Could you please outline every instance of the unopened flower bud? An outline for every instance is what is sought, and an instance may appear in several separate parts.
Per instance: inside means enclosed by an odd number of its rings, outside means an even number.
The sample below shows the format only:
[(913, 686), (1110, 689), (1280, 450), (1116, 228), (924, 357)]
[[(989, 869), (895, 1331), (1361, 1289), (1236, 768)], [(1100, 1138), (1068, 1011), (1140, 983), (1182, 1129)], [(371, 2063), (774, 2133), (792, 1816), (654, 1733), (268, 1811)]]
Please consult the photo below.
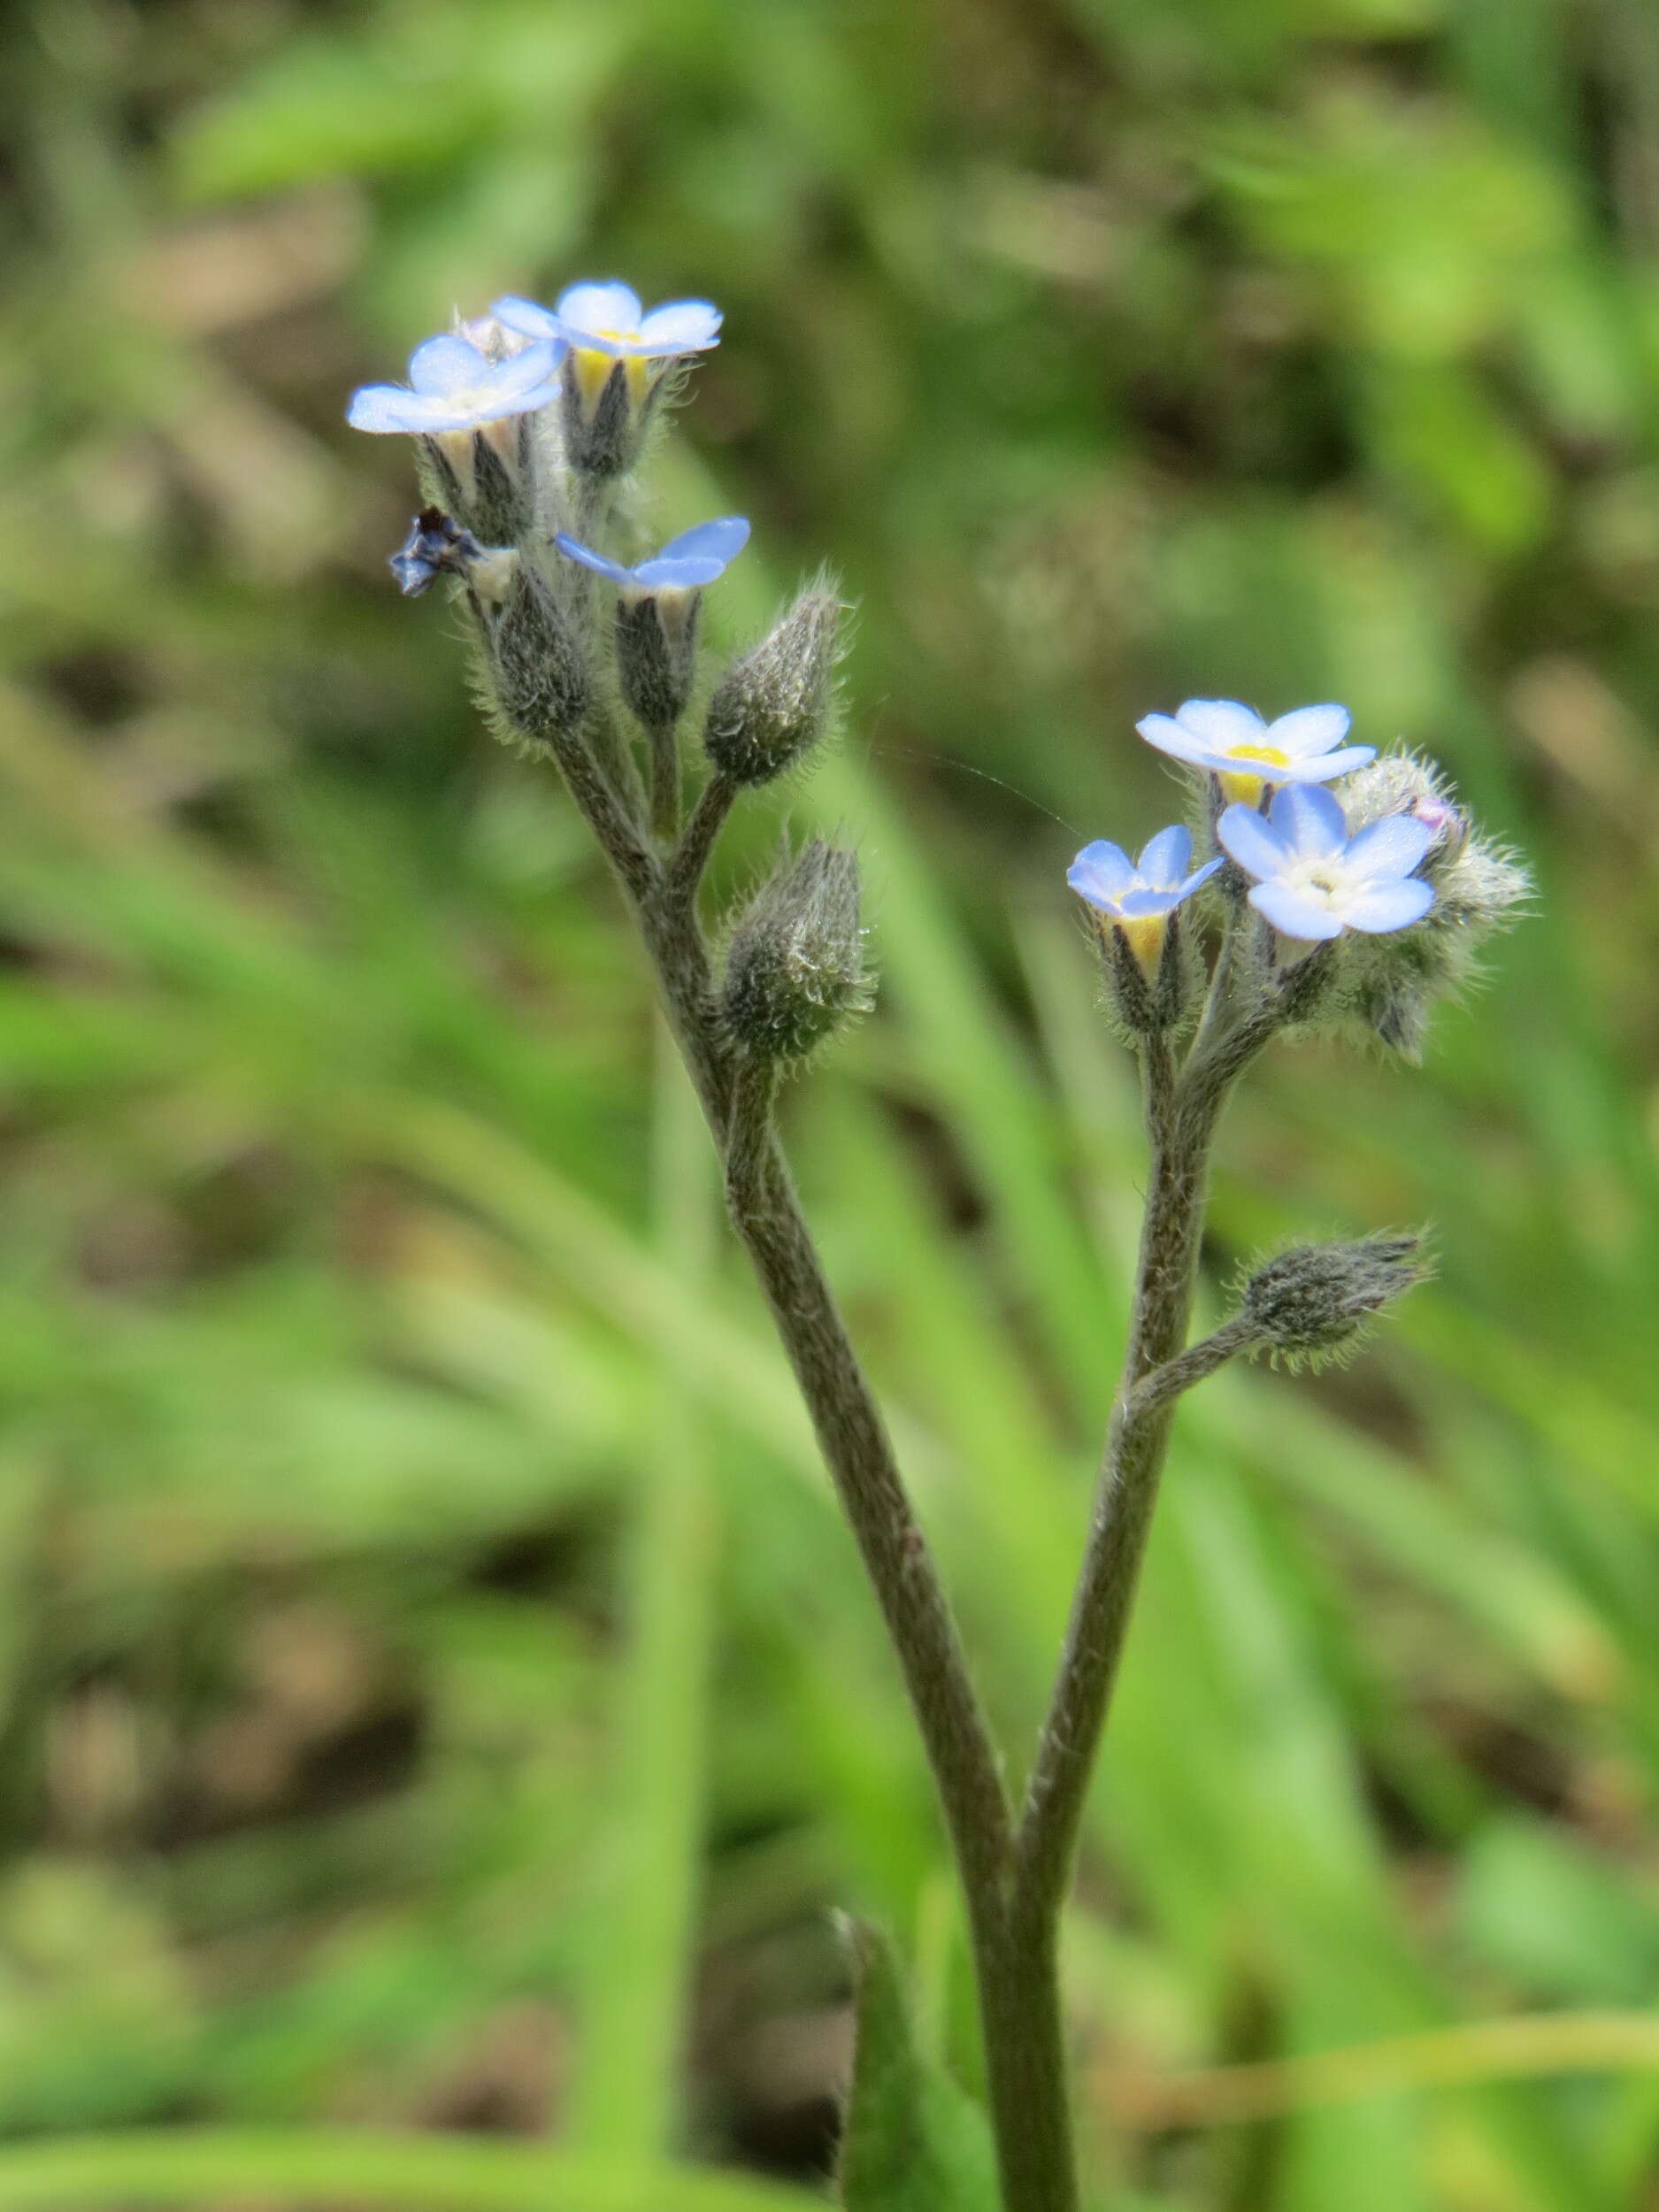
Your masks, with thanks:
[(494, 605), (474, 599), (486, 645), (490, 687), (508, 738), (514, 742), (546, 749), (552, 738), (572, 732), (581, 724), (592, 697), (588, 671), (578, 637), (542, 579), (526, 561), (517, 561), (502, 600)]
[(685, 711), (695, 679), (702, 595), (699, 589), (664, 588), (651, 592), (624, 588), (618, 595), (616, 619), (617, 668), (619, 685), (628, 710), (649, 729), (672, 729)]
[(806, 589), (767, 636), (726, 671), (710, 700), (705, 726), (704, 746), (714, 766), (739, 785), (763, 785), (805, 756), (824, 734), (831, 705), (840, 604), (833, 594), (821, 588)]
[(1435, 764), (1412, 753), (1386, 753), (1345, 780), (1340, 795), (1350, 829), (1355, 834), (1392, 816), (1409, 815), (1434, 833), (1417, 872), (1434, 891), (1433, 903), (1418, 926), (1398, 937), (1356, 938), (1343, 946), (1342, 1001), (1348, 1021), (1409, 1059), (1420, 1057), (1432, 1007), (1469, 983), (1479, 972), (1479, 950), (1485, 939), (1517, 919), (1532, 888), (1529, 873), (1511, 852), (1484, 836), (1455, 802)]
[(1420, 1238), (1410, 1233), (1381, 1233), (1360, 1240), (1294, 1248), (1278, 1256), (1249, 1278), (1241, 1297), (1241, 1317), (1255, 1327), (1266, 1349), (1293, 1366), (1340, 1354), (1356, 1338), (1363, 1325), (1426, 1276)]
[(733, 1039), (757, 1059), (787, 1062), (803, 1057), (871, 1002), (859, 921), (859, 871), (856, 855), (814, 840), (761, 890), (733, 933), (727, 956), (722, 998), (723, 1018)]

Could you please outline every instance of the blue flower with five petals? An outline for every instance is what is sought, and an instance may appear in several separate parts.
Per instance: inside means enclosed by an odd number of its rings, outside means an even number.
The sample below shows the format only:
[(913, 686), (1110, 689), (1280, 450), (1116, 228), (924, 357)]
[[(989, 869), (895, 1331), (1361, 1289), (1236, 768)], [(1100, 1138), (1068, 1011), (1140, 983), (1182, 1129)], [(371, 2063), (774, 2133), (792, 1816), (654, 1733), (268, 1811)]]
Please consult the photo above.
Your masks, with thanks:
[(645, 311), (637, 293), (619, 280), (582, 282), (565, 288), (552, 310), (525, 298), (509, 295), (495, 302), (489, 313), (509, 328), (534, 339), (564, 340), (576, 349), (616, 358), (668, 359), (717, 346), (723, 316), (710, 303), (696, 300), (672, 302)]
[(1216, 858), (1192, 871), (1192, 835), (1186, 826), (1175, 824), (1151, 837), (1137, 861), (1132, 861), (1123, 849), (1110, 841), (1096, 841), (1083, 848), (1067, 871), (1067, 882), (1090, 905), (1124, 932), (1132, 950), (1145, 967), (1151, 964), (1161, 949), (1170, 914), (1221, 867)]
[(373, 433), (430, 435), (478, 430), (501, 419), (540, 410), (557, 396), (558, 370), (566, 348), (562, 340), (543, 336), (502, 358), (494, 358), (458, 332), (433, 337), (416, 349), (409, 363), (410, 386), (378, 385), (359, 388), (350, 400), (347, 419), (353, 427)]
[(557, 534), (555, 541), (562, 553), (630, 592), (657, 595), (698, 589), (717, 580), (747, 542), (751, 526), (745, 518), (733, 516), (704, 522), (669, 541), (656, 554), (629, 567), (612, 560), (563, 532)]
[(1345, 706), (1329, 703), (1300, 708), (1268, 724), (1254, 709), (1236, 701), (1198, 699), (1185, 702), (1173, 716), (1152, 713), (1136, 724), (1137, 732), (1154, 747), (1183, 762), (1219, 775), (1227, 796), (1242, 801), (1258, 799), (1263, 786), (1323, 783), (1367, 764), (1375, 757), (1375, 747), (1343, 745), (1352, 718)]
[(1409, 813), (1387, 815), (1348, 839), (1346, 816), (1335, 796), (1317, 784), (1289, 785), (1277, 791), (1265, 818), (1251, 806), (1234, 803), (1222, 813), (1217, 827), (1218, 841), (1254, 882), (1248, 902), (1284, 936), (1304, 941), (1334, 940), (1348, 927), (1371, 935), (1400, 931), (1422, 918), (1434, 903), (1434, 889), (1414, 873), (1435, 841), (1435, 828)]

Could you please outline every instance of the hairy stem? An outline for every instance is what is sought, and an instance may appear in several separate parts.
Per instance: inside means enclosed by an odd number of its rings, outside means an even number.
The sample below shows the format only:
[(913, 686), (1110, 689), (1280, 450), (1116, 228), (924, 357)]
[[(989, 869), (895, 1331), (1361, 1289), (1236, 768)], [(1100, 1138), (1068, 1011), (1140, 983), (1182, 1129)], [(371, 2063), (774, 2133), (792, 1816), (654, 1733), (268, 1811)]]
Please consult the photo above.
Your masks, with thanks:
[(995, 1753), (931, 1554), (902, 1484), (889, 1440), (821, 1268), (772, 1126), (773, 1073), (746, 1059), (736, 1067), (726, 1143), (728, 1212), (764, 1290), (884, 1616), (925, 1740), (973, 1920), (995, 1921), (1010, 1847), (1008, 1809)]
[(672, 846), (680, 836), (681, 811), (680, 764), (673, 726), (653, 724), (647, 730), (649, 776), (649, 801), (652, 831), (664, 847)]
[(1225, 1086), (1194, 1089), (1176, 1078), (1166, 1041), (1156, 1036), (1145, 1052), (1147, 1109), (1153, 1157), (1129, 1344), (1103, 1455), (1094, 1514), (1056, 1680), (1019, 1825), (1010, 1918), (1028, 1942), (1056, 1922), (1064, 1902), (1094, 1759), (1108, 1709), (1156, 1501), (1175, 1402), (1173, 1394), (1135, 1401), (1136, 1386), (1182, 1351), (1199, 1256), (1210, 1142)]
[(729, 777), (717, 772), (707, 781), (695, 803), (683, 836), (668, 865), (667, 880), (670, 895), (688, 903), (699, 887), (716, 842), (738, 795), (738, 787)]

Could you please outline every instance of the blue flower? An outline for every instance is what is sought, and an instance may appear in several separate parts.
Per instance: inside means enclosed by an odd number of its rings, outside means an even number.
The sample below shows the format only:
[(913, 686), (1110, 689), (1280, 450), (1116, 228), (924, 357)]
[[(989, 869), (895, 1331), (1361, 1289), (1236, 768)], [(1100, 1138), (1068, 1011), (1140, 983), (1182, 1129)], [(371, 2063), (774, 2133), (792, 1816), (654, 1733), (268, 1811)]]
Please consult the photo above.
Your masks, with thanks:
[(564, 554), (627, 590), (656, 595), (698, 589), (717, 580), (747, 542), (751, 528), (746, 518), (732, 516), (700, 524), (667, 542), (657, 554), (630, 567), (606, 557), (563, 532), (554, 541)]
[(576, 349), (617, 358), (667, 359), (717, 346), (723, 316), (710, 303), (696, 300), (674, 302), (644, 311), (638, 295), (626, 283), (612, 281), (579, 283), (565, 289), (552, 310), (524, 298), (508, 295), (494, 303), (489, 313), (509, 328), (533, 338), (563, 340)]
[(1233, 803), (1221, 814), (1217, 834), (1225, 849), (1256, 882), (1248, 901), (1284, 936), (1302, 940), (1333, 940), (1346, 926), (1370, 935), (1402, 930), (1423, 918), (1434, 903), (1434, 889), (1413, 872), (1427, 856), (1437, 833), (1431, 825), (1407, 812), (1387, 815), (1348, 838), (1346, 817), (1335, 796), (1316, 784), (1292, 785), (1277, 791), (1265, 818), (1248, 804)]
[(1321, 784), (1369, 763), (1375, 756), (1374, 747), (1342, 745), (1351, 723), (1348, 709), (1333, 703), (1304, 707), (1281, 716), (1270, 725), (1250, 707), (1231, 700), (1188, 700), (1171, 716), (1150, 714), (1135, 725), (1139, 733), (1156, 748), (1179, 760), (1220, 775), (1227, 796), (1243, 801), (1259, 798), (1263, 785)]
[(432, 338), (417, 349), (409, 363), (410, 387), (380, 385), (363, 388), (353, 396), (347, 413), (350, 426), (368, 432), (423, 435), (477, 430), (497, 420), (540, 410), (557, 396), (557, 373), (565, 348), (552, 338), (541, 338), (501, 358), (495, 358), (463, 334), (454, 332)]
[(1175, 825), (1156, 833), (1134, 863), (1118, 845), (1098, 840), (1081, 849), (1067, 871), (1067, 882), (1082, 898), (1125, 933), (1131, 949), (1144, 967), (1151, 964), (1160, 952), (1170, 914), (1218, 870), (1222, 862), (1216, 858), (1192, 871), (1192, 836), (1184, 826)]

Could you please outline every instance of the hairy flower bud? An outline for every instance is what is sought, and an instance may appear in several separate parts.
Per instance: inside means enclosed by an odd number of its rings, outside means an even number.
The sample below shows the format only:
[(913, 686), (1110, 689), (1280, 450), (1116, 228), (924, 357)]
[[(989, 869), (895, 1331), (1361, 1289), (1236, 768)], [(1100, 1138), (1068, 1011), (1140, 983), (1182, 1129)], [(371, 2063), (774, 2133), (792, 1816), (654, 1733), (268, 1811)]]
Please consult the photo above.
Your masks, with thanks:
[(472, 603), (484, 636), (489, 692), (498, 710), (503, 734), (513, 743), (545, 750), (553, 738), (574, 731), (582, 722), (592, 696), (588, 672), (579, 639), (542, 578), (526, 561), (518, 561), (501, 602), (490, 605), (475, 595)]
[(701, 590), (679, 588), (647, 593), (625, 588), (618, 595), (615, 630), (618, 682), (626, 706), (647, 729), (672, 729), (684, 714), (695, 679), (702, 595)]
[(532, 415), (510, 416), (475, 429), (435, 434), (419, 440), (419, 476), (429, 499), (455, 514), (484, 541), (513, 545), (522, 539), (529, 519), (529, 494), (535, 436)]
[(715, 767), (738, 785), (763, 785), (806, 755), (824, 733), (831, 705), (840, 604), (833, 593), (816, 587), (803, 591), (768, 635), (726, 672), (710, 699), (705, 726), (704, 747)]
[(1200, 941), (1178, 909), (1126, 925), (1096, 914), (1095, 918), (1110, 1011), (1130, 1041), (1179, 1031), (1195, 1008), (1205, 978)]
[(1455, 801), (1437, 766), (1413, 753), (1387, 753), (1344, 780), (1340, 798), (1353, 834), (1389, 816), (1407, 813), (1433, 830), (1433, 841), (1417, 872), (1434, 888), (1434, 903), (1419, 924), (1397, 935), (1351, 940), (1344, 942), (1341, 1001), (1347, 1020), (1409, 1059), (1420, 1057), (1432, 1009), (1479, 975), (1479, 949), (1485, 939), (1517, 920), (1532, 889), (1528, 872), (1511, 852), (1481, 834)]
[(1240, 1302), (1241, 1319), (1252, 1325), (1269, 1351), (1292, 1366), (1339, 1355), (1353, 1342), (1363, 1323), (1422, 1280), (1427, 1272), (1419, 1236), (1409, 1233), (1379, 1233), (1362, 1240), (1292, 1248), (1266, 1263), (1248, 1279)]
[(733, 932), (727, 955), (722, 999), (723, 1018), (733, 1038), (756, 1058), (787, 1062), (805, 1056), (870, 1001), (859, 920), (860, 872), (856, 855), (815, 840), (763, 887)]

